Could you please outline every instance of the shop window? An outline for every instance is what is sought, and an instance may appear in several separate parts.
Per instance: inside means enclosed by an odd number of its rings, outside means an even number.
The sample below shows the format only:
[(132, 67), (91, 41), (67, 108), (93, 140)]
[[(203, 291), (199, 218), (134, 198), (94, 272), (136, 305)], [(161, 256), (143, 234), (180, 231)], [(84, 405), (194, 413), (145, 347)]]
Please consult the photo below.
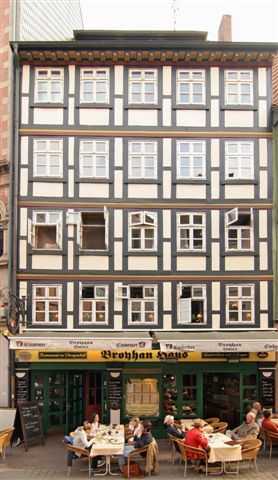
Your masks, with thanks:
[(108, 213), (105, 207), (103, 212), (80, 212), (79, 216), (78, 227), (78, 238), (79, 244), (81, 249), (88, 250), (108, 250)]
[(136, 378), (129, 378), (125, 380), (126, 403), (125, 408), (125, 412), (127, 417), (138, 416), (141, 418), (148, 417), (159, 417), (159, 386), (157, 378), (146, 378), (142, 379)]
[(33, 220), (29, 219), (28, 222), (28, 236), (29, 242), (33, 248), (45, 250), (56, 250), (62, 248), (62, 212), (33, 212)]
[(139, 212), (129, 213), (129, 250), (138, 251), (154, 251), (157, 247), (157, 214), (150, 212), (143, 211)]
[(80, 324), (107, 324), (108, 320), (108, 286), (84, 284), (80, 284)]
[(256, 401), (258, 401), (257, 377), (257, 375), (255, 374), (244, 374), (243, 377), (243, 407), (244, 413), (247, 413), (252, 408), (252, 404)]
[(197, 404), (196, 406), (197, 398), (197, 376), (194, 374), (187, 374), (182, 376), (183, 386), (183, 393), (182, 410), (182, 414), (184, 418), (191, 418), (197, 416)]
[(178, 412), (177, 391), (176, 379), (176, 375), (174, 374), (164, 374), (163, 377), (163, 413), (164, 415), (169, 414), (176, 416)]
[(200, 324), (206, 324), (206, 286), (202, 285), (187, 285), (179, 284), (178, 289), (178, 324), (189, 324), (193, 323)]
[(225, 225), (226, 247), (226, 251), (231, 251), (235, 250), (238, 251), (253, 250), (253, 209), (241, 210), (236, 207), (228, 212), (225, 213)]

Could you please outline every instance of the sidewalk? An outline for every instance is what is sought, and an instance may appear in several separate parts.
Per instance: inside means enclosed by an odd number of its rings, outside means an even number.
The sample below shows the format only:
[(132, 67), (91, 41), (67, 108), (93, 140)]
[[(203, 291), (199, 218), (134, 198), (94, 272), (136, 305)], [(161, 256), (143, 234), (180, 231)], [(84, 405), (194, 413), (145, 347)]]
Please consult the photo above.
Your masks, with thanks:
[[(58, 435), (45, 437), (45, 446), (39, 445), (30, 446), (26, 453), (23, 444), (16, 447), (6, 449), (6, 459), (4, 463), (0, 458), (0, 480), (27, 480), (38, 479), (67, 480), (66, 450), (62, 441), (63, 435)], [(273, 448), (272, 460), (269, 459), (269, 448), (267, 447), (266, 452), (261, 451), (258, 457), (258, 462), (259, 476), (255, 473), (254, 466), (250, 471), (248, 462), (246, 462), (240, 467), (239, 480), (245, 480), (259, 479), (268, 480), (276, 480), (278, 468), (278, 448)], [(159, 440), (160, 473), (154, 476), (158, 480), (183, 479), (183, 466), (178, 467), (178, 462), (174, 465), (171, 464), (170, 457), (170, 446), (167, 440)], [(70, 477), (73, 480), (84, 480), (88, 478), (88, 470), (78, 462), (72, 466)], [(192, 480), (205, 479), (205, 474), (199, 474), (188, 469), (187, 479)], [(214, 480), (226, 477), (232, 479), (237, 477), (234, 475), (216, 475), (210, 474), (209, 479)], [(124, 478), (119, 475), (119, 479)]]

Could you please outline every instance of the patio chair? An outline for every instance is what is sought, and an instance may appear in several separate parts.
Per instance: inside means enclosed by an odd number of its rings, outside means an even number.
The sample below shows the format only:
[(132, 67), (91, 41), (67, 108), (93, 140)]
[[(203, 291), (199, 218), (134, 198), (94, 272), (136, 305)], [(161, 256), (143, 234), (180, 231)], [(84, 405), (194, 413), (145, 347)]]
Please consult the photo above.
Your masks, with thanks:
[(267, 431), (266, 430), (267, 440), (268, 441), (270, 448), (270, 453), (269, 457), (271, 460), (272, 454), (272, 450), (273, 446), (278, 446), (278, 434), (273, 432)]
[(13, 433), (15, 429), (16, 428), (10, 428), (8, 429), (2, 430), (0, 433), (1, 436), (5, 434), (7, 434), (7, 437), (4, 444), (4, 447), (9, 446), (11, 446), (11, 441)]
[(88, 461), (88, 472), (90, 477), (91, 475), (91, 462), (90, 453), (88, 450), (76, 447), (72, 445), (68, 444), (66, 444), (67, 453), (68, 453), (67, 457), (68, 475), (69, 478), (71, 469), (73, 461), (74, 460), (78, 460), (78, 458), (81, 462)]
[(179, 462), (180, 464), (182, 459), (181, 454), (181, 452), (179, 446), (179, 439), (176, 437), (168, 433), (168, 436), (171, 447), (171, 460), (173, 465), (175, 462), (175, 457), (177, 452), (180, 456), (180, 462)]
[(257, 456), (259, 452), (260, 448), (262, 444), (262, 441), (258, 439), (249, 439), (251, 440), (246, 439), (241, 441), (242, 449), (242, 460), (237, 462), (237, 474), (238, 476), (240, 462), (247, 460), (249, 460), (249, 465), (251, 469), (252, 461), (254, 463), (257, 475), (259, 474), (258, 468), (257, 465)]
[(198, 460), (204, 459), (205, 463), (205, 468), (206, 478), (208, 475), (208, 452), (202, 449), (186, 445), (182, 440), (177, 440), (180, 448), (181, 453), (181, 457), (185, 464), (184, 469), (184, 478), (186, 477), (187, 473), (187, 461), (188, 459), (192, 459), (194, 463), (199, 463), (194, 461), (196, 460), (190, 456), (188, 456), (188, 452), (199, 455), (198, 456)]
[(6, 434), (0, 436), (0, 452), (2, 456), (3, 461), (5, 461), (5, 444), (8, 437), (8, 436), (7, 432)]
[(213, 429), (213, 434), (216, 433), (221, 433), (225, 434), (226, 430), (228, 426), (228, 423), (224, 422), (214, 422), (216, 423), (211, 423), (210, 425)]
[(208, 424), (219, 422), (220, 419), (216, 417), (211, 417), (203, 420), (205, 421), (203, 422), (206, 422)]
[[(129, 478), (130, 463), (134, 462), (143, 462), (145, 465), (145, 470), (150, 476), (152, 472), (157, 472), (159, 468), (158, 463), (158, 448), (155, 438), (151, 443), (143, 447), (133, 450), (128, 453), (127, 460), (127, 474)], [(141, 453), (145, 453), (147, 454), (145, 456), (141, 456)], [(153, 458), (149, 458), (151, 454)]]

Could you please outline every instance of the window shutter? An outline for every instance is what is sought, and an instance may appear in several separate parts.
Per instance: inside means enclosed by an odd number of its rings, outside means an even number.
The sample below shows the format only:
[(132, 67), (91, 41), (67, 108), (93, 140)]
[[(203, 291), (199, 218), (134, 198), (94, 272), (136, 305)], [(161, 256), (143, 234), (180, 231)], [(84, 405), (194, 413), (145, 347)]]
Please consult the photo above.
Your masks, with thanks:
[(179, 282), (177, 286), (177, 293), (178, 299), (180, 299), (182, 295), (182, 282)]
[(191, 298), (181, 298), (179, 301), (179, 323), (184, 324), (192, 323), (191, 322)]
[(28, 243), (34, 247), (35, 247), (35, 226), (34, 222), (30, 219), (28, 219)]
[(109, 218), (107, 208), (108, 207), (104, 206), (104, 211), (105, 229), (105, 247), (108, 251), (109, 239)]
[(62, 221), (62, 217), (60, 213), (59, 217), (59, 221), (57, 222), (56, 229), (56, 241), (60, 248), (62, 248), (62, 228), (63, 224)]
[(116, 297), (119, 298), (124, 299), (128, 299), (129, 297), (129, 286), (118, 286), (116, 290)]
[(235, 208), (225, 213), (225, 220), (226, 226), (232, 224), (238, 220), (238, 207), (235, 207)]

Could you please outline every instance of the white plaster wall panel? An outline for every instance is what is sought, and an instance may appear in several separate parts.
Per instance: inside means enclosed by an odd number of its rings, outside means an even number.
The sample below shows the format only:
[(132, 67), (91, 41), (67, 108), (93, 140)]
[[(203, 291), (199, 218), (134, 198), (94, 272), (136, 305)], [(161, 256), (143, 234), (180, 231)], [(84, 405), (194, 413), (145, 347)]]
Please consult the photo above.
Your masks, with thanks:
[(20, 195), (23, 196), (27, 196), (28, 192), (28, 169), (26, 168), (21, 168), (20, 171)]
[(22, 94), (27, 94), (29, 93), (30, 77), (30, 65), (23, 65), (22, 68)]
[(29, 120), (29, 97), (22, 97), (21, 100), (21, 123), (24, 124), (28, 124)]
[(241, 111), (243, 110), (238, 111), (226, 110), (225, 113), (225, 127), (253, 127), (254, 125), (254, 115), (253, 111)]
[(85, 198), (93, 198), (91, 197), (100, 198), (108, 198), (109, 196), (109, 184), (97, 183), (80, 183), (79, 186), (79, 196)]
[(259, 142), (259, 163), (260, 167), (267, 167), (268, 163), (267, 143), (267, 139), (260, 139)]
[(187, 256), (186, 257), (180, 256), (181, 257), (177, 257), (177, 270), (180, 271), (205, 271), (206, 269), (206, 257)]
[(211, 283), (212, 295), (212, 310), (219, 310), (220, 312), (220, 282), (213, 282)]
[(259, 210), (259, 237), (262, 238), (266, 238), (268, 237), (268, 233), (267, 216), (267, 210)]
[(211, 96), (219, 96), (219, 67), (212, 67), (210, 68), (211, 92)]
[(34, 108), (34, 124), (47, 125), (63, 125), (63, 116), (64, 110), (61, 108)]
[(73, 330), (74, 328), (74, 316), (72, 315), (67, 315), (67, 329), (69, 330)]
[(221, 328), (220, 323), (220, 315), (218, 314), (212, 314), (212, 330), (219, 330)]
[(34, 182), (33, 185), (33, 194), (34, 196), (45, 197), (49, 198), (50, 197), (62, 197), (63, 195), (63, 184), (61, 183), (52, 183)]
[(104, 126), (108, 126), (109, 124), (109, 109), (96, 109), (92, 108), (84, 109), (80, 108), (79, 112), (80, 120), (80, 125), (91, 125)]
[(168, 95), (169, 97), (172, 93), (171, 79), (172, 71), (172, 67), (168, 66), (164, 66), (166, 67), (163, 67), (163, 95)]
[(264, 313), (260, 314), (260, 327), (263, 331), (263, 329), (267, 329), (269, 328), (268, 321), (268, 315), (267, 313)]
[(266, 72), (266, 68), (259, 68), (258, 71), (258, 93), (259, 97), (267, 96), (267, 83)]
[(171, 211), (169, 210), (163, 210), (163, 237), (164, 239), (169, 238), (170, 240), (171, 236)]
[(28, 163), (29, 159), (28, 154), (29, 138), (27, 137), (22, 137), (21, 140), (21, 153), (20, 155), (21, 165), (28, 165)]
[(267, 179), (268, 172), (266, 171), (260, 171), (259, 175), (260, 183), (259, 182), (260, 190), (260, 198), (263, 199), (267, 199), (268, 197), (268, 177)]
[(204, 110), (177, 110), (176, 113), (176, 122), (177, 126), (205, 127), (206, 125), (206, 111)]
[[(120, 282), (115, 282), (114, 285), (114, 310), (117, 311), (121, 311), (122, 309), (122, 298), (120, 297), (119, 296), (117, 292), (119, 291), (123, 284)], [(111, 288), (113, 288), (112, 285)]]
[(122, 250), (123, 250), (122, 246), (122, 242), (114, 242), (114, 269), (117, 271), (122, 270), (123, 266), (122, 261), (123, 254)]
[(263, 310), (268, 310), (268, 282), (266, 281), (261, 281), (260, 284), (260, 309)]
[(176, 196), (177, 198), (186, 199), (205, 199), (206, 197), (206, 185), (196, 185), (190, 184), (186, 185), (178, 184), (176, 188)]
[[(0, 386), (0, 401), (1, 407), (9, 407), (9, 389), (10, 377), (11, 377), (10, 373), (10, 369), (9, 365), (10, 361), (9, 347), (9, 343), (5, 337), (1, 334), (0, 339), (1, 365)], [(2, 423), (1, 428), (6, 425)]]
[(20, 208), (20, 235), (23, 236), (27, 236), (27, 227), (28, 223), (27, 218), (27, 208)]
[(211, 166), (215, 168), (218, 168), (219, 166), (219, 140), (217, 139), (211, 139)]
[(25, 240), (20, 240), (19, 245), (19, 268), (22, 269), (26, 269), (27, 265), (27, 241)]
[(118, 331), (123, 329), (123, 324), (122, 315), (114, 315), (114, 330)]
[(75, 111), (74, 102), (74, 98), (70, 97), (68, 100), (68, 124), (70, 125), (74, 125), (74, 115)]
[(73, 166), (74, 166), (74, 137), (69, 137), (68, 140), (68, 165)]
[(172, 106), (171, 99), (163, 99), (163, 125), (166, 126), (171, 126), (172, 121), (171, 117), (172, 111)]
[(115, 170), (114, 173), (114, 179), (115, 177), (114, 186), (114, 194), (115, 198), (122, 198), (123, 196), (123, 172), (118, 170)]
[(214, 199), (219, 199), (220, 194), (219, 189), (220, 186), (219, 171), (211, 171), (211, 198)]
[(164, 171), (163, 174), (163, 198), (171, 198), (171, 189), (172, 185), (171, 181), (172, 175), (171, 171)]
[(68, 171), (68, 196), (72, 198), (74, 197), (74, 171), (75, 170), (71, 169), (69, 170)]
[(146, 257), (142, 256), (142, 257), (129, 256), (128, 259), (128, 269), (131, 270), (143, 270), (150, 271), (157, 270), (157, 258), (156, 256), (150, 257)]
[(82, 254), (79, 258), (79, 269), (81, 270), (85, 270), (108, 271), (109, 267), (109, 258), (107, 255), (93, 256), (95, 255), (86, 256), (82, 256)]
[(259, 127), (267, 127), (267, 101), (265, 100), (259, 100)]
[(129, 125), (140, 126), (157, 126), (158, 122), (158, 117), (157, 110), (141, 110), (132, 109), (128, 110), (128, 123)]
[(25, 296), (27, 296), (27, 282), (23, 281), (19, 282), (19, 295), (20, 297)]
[(235, 200), (242, 199), (253, 199), (254, 197), (254, 185), (226, 185), (225, 188), (225, 198), (228, 199), (237, 199)]
[(212, 238), (219, 238), (219, 231), (220, 219), (219, 210), (212, 210), (211, 213), (211, 232)]
[(170, 311), (172, 310), (172, 291), (171, 286), (172, 286), (171, 282), (163, 282), (163, 310)]
[(260, 259), (259, 266), (260, 270), (262, 270), (263, 271), (268, 269), (268, 246), (267, 242), (260, 242), (259, 245), (259, 261)]
[(115, 166), (118, 167), (122, 167), (123, 163), (123, 139), (121, 138), (115, 138), (114, 141), (114, 148)]
[(234, 255), (234, 256), (225, 257), (225, 270), (230, 271), (238, 271), (239, 269), (243, 271), (250, 271), (254, 270), (254, 257), (252, 256), (238, 256)]
[(74, 238), (74, 225), (68, 225), (67, 228), (67, 232), (68, 238)]
[(219, 100), (215, 99), (211, 99), (211, 126), (214, 127), (218, 127), (219, 125)]
[(62, 262), (63, 258), (62, 255), (43, 255), (35, 254), (37, 255), (32, 255), (32, 269), (47, 270), (62, 270)]
[(124, 70), (123, 66), (115, 66), (114, 69), (114, 73), (115, 91), (115, 95), (123, 95), (123, 74)]
[(123, 125), (123, 99), (119, 98), (115, 98), (114, 103), (114, 124), (118, 126), (121, 125), (119, 126)]
[(122, 238), (123, 236), (123, 211), (118, 209), (114, 210), (114, 234), (115, 238)]
[(74, 242), (72, 241), (68, 241), (68, 253), (67, 257), (68, 265), (68, 270), (73, 270), (74, 266)]
[(74, 309), (74, 283), (72, 282), (68, 282), (67, 285), (67, 310), (69, 311), (73, 311)]
[(220, 269), (220, 247), (218, 242), (212, 242), (211, 245), (211, 265), (212, 271), (219, 271)]
[(167, 271), (171, 271), (171, 243), (169, 242), (163, 242), (163, 270)]
[(68, 66), (69, 84), (69, 94), (74, 94), (75, 92), (75, 65), (70, 65)]
[(128, 186), (128, 197), (131, 198), (157, 198), (158, 194), (158, 192), (157, 194), (158, 189), (157, 185), (147, 184), (131, 184), (129, 185)]
[(172, 315), (166, 314), (164, 314), (163, 317), (163, 329), (167, 331), (168, 330), (172, 330)]
[(172, 140), (169, 138), (164, 138), (163, 141), (163, 166), (166, 167), (171, 167), (171, 158), (172, 150), (171, 152), (172, 144)]

